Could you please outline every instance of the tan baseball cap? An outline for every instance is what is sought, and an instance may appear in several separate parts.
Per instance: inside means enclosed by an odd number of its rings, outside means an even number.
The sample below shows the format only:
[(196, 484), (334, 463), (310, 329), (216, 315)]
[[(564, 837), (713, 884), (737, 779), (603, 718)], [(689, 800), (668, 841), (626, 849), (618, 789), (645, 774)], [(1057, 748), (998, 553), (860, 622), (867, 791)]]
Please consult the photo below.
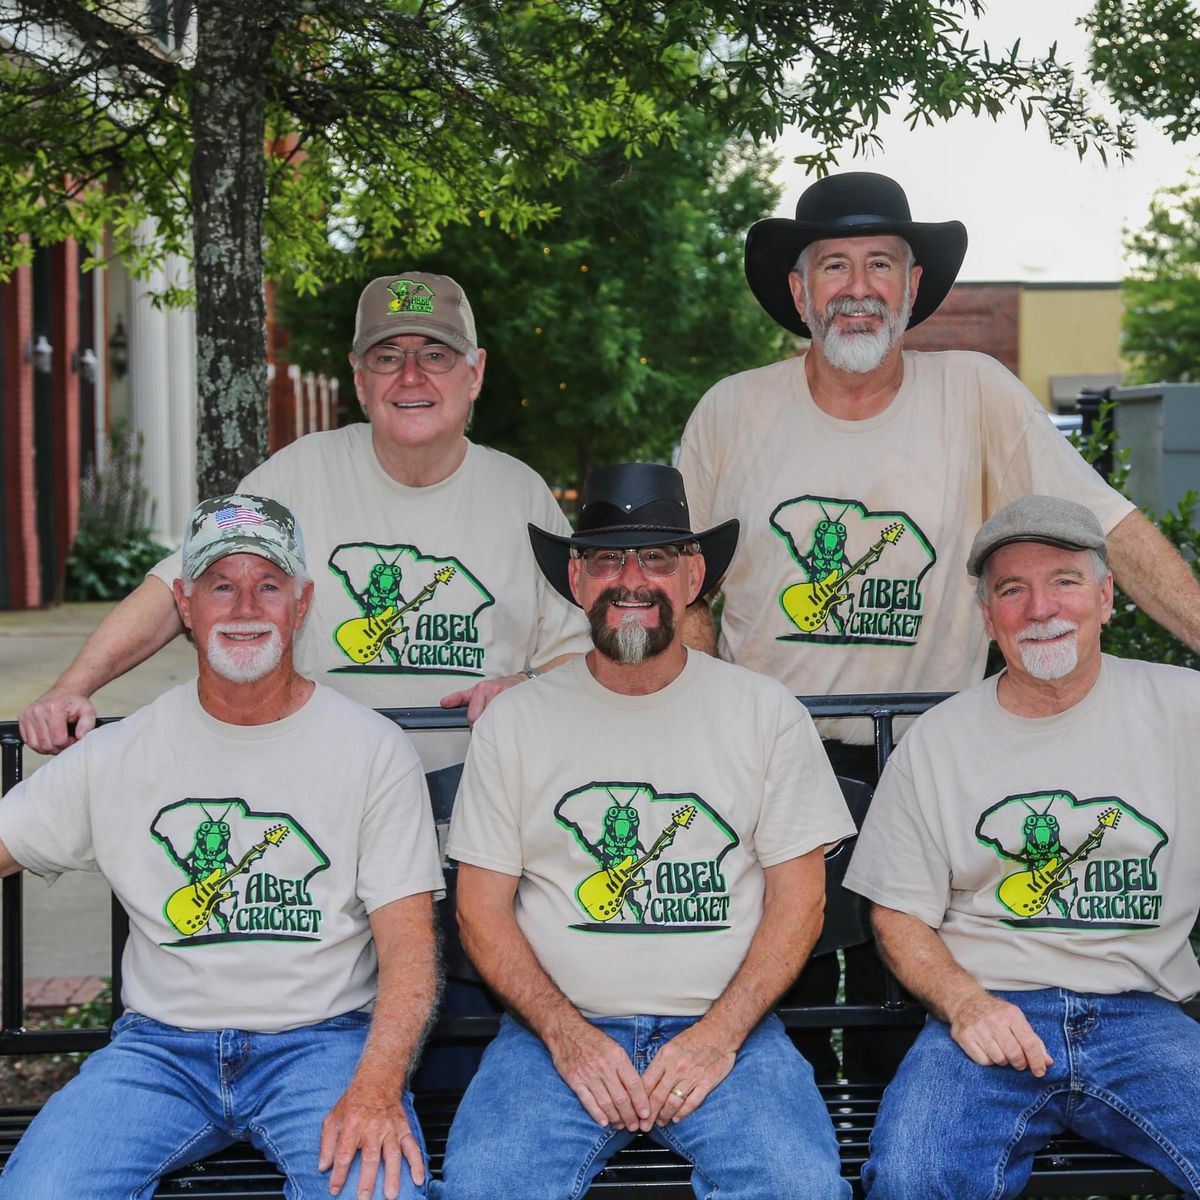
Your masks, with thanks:
[(374, 345), (391, 336), (414, 334), (433, 338), (463, 354), (478, 347), (472, 310), (461, 287), (449, 276), (420, 272), (408, 272), (376, 278), (363, 289), (358, 303), (352, 352), (357, 357)]
[(292, 576), (306, 574), (303, 537), (295, 517), (287, 507), (274, 499), (248, 494), (228, 494), (203, 501), (192, 511), (182, 549), (182, 578), (195, 580), (213, 563), (229, 555), (240, 553), (253, 554), (271, 561)]

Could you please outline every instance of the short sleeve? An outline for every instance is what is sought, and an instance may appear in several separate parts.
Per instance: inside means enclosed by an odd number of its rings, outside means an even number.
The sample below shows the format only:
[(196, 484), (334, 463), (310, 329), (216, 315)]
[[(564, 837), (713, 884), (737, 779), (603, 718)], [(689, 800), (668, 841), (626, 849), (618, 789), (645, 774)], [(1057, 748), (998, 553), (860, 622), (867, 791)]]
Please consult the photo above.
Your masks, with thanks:
[(780, 688), (781, 711), (778, 731), (769, 750), (762, 806), (753, 842), (760, 862), (765, 868), (798, 857), (816, 848), (832, 846), (855, 834), (855, 827), (826, 754), (806, 708)]
[(445, 893), (428, 790), (420, 762), (406, 734), (395, 728), (383, 732), (383, 742), (372, 766), (368, 797), (359, 830), (357, 892), (368, 914), (394, 900), (422, 892)]
[(991, 364), (992, 372), (987, 378), (984, 411), (987, 422), (988, 469), (990, 478), (988, 516), (1015, 499), (1031, 494), (1044, 494), (1072, 500), (1093, 510), (1107, 534), (1136, 507), (1111, 487), (1056, 428), (1036, 399), (1013, 377), (998, 364)]
[[(541, 666), (565, 654), (585, 653), (591, 646), (586, 620), (581, 610), (561, 596), (549, 583), (530, 556), (530, 569), (536, 572), (539, 609), (534, 642), (528, 653), (528, 666)], [(548, 532), (570, 536), (572, 529), (566, 517), (544, 484), (539, 484), (543, 496), (542, 511), (534, 515), (534, 523)], [(528, 536), (523, 523), (520, 536)]]
[(698, 531), (708, 528), (715, 523), (713, 512), (715, 497), (717, 465), (714, 460), (709, 434), (711, 406), (707, 395), (696, 407), (686, 425), (682, 436), (678, 467), (683, 477), (692, 528)]
[[(448, 856), (459, 861), (514, 876), (522, 875), (524, 864), (518, 796), (508, 786), (504, 778), (497, 738), (503, 734), (498, 728), (497, 715), (501, 707), (493, 703), (474, 727), (453, 814), (447, 849)], [(513, 737), (504, 737), (510, 754), (515, 754)]]
[(912, 915), (936, 930), (941, 925), (949, 904), (951, 874), (940, 831), (932, 829), (921, 806), (906, 752), (906, 741), (915, 735), (912, 730), (888, 761), (877, 787), (845, 877), (844, 886), (879, 904)]
[(98, 731), (37, 769), (31, 776), (0, 799), (0, 839), (14, 859), (28, 870), (51, 881), (64, 872), (75, 870), (96, 871), (89, 800), (88, 769), (92, 738), (98, 738)]

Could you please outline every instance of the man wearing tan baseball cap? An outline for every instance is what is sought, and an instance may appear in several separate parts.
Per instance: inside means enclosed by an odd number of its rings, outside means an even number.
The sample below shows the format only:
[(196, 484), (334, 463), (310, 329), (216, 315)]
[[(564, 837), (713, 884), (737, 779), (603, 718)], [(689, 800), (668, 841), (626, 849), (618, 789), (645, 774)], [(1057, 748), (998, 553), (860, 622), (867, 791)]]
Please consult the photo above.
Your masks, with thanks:
[(1200, 1193), (1200, 1028), (1178, 1005), (1200, 991), (1200, 971), (1188, 940), (1196, 916), (1200, 815), (1193, 791), (1200, 771), (1200, 675), (1193, 670), (1103, 655), (1100, 630), (1113, 611), (1113, 581), (1104, 529), (1091, 509), (1059, 497), (1030, 494), (999, 509), (978, 531), (968, 555), (987, 629), (1005, 659), (1005, 671), (939, 705), (917, 721), (888, 760), (844, 882), (874, 902), (873, 925), (885, 960), (932, 1014), (883, 1097), (863, 1178), (869, 1200), (1022, 1195), (1036, 1151), (1066, 1129), (1153, 1166), (1187, 1196)]
[[(466, 705), (472, 722), (496, 693), (587, 648), (586, 623), (538, 572), (525, 530), (529, 523), (569, 535), (570, 527), (542, 479), (515, 459), (469, 441), (465, 433), (483, 382), (487, 352), (479, 346), (471, 306), (461, 286), (447, 275), (407, 271), (373, 279), (360, 294), (350, 357), (365, 422), (309, 435), (286, 447), (248, 475), (238, 490), (283, 501), (306, 529), (315, 597), (296, 649), (299, 670), (372, 707)], [(147, 657), (182, 630), (169, 592), (180, 564), (174, 555), (158, 565), (142, 585), (107, 617), (57, 683), (21, 715), (22, 736), (39, 752), (59, 751), (91, 728), (95, 713), (88, 698), (94, 690)], [(418, 746), (427, 771), (462, 760), (466, 733), (424, 734)]]

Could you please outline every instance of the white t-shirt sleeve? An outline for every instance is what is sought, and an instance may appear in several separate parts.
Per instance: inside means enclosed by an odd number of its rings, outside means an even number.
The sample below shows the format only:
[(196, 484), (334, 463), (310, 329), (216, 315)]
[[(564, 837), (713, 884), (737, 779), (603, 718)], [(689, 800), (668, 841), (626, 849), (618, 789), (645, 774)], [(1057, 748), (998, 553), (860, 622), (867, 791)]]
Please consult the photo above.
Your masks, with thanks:
[(368, 914), (391, 901), (426, 891), (442, 896), (444, 887), (426, 781), (420, 763), (406, 736), (396, 729), (395, 747), (382, 746), (359, 830), (357, 892)]
[(14, 859), (28, 870), (51, 881), (64, 872), (75, 870), (97, 871), (93, 845), (88, 783), (88, 761), (90, 746), (90, 739), (72, 747), (44, 765), (0, 800), (0, 839)]
[[(854, 836), (855, 827), (813, 723), (803, 706), (791, 697), (784, 697), (782, 720), (769, 755), (762, 807), (754, 837), (756, 856), (765, 868)], [(797, 711), (794, 715), (788, 710), (793, 705)]]
[(712, 405), (708, 393), (699, 403), (686, 424), (682, 437), (678, 466), (683, 477), (692, 528), (698, 532), (708, 528), (715, 522), (712, 516), (717, 470), (710, 434)]
[[(496, 739), (511, 736), (511, 730), (498, 729), (497, 708), (493, 704), (474, 727), (453, 814), (447, 849), (449, 858), (506, 874), (521, 876), (524, 864), (518, 794), (508, 785), (503, 773)], [(511, 749), (508, 761), (514, 761)]]
[(889, 760), (874, 795), (845, 877), (844, 886), (879, 904), (912, 915), (936, 930), (942, 924), (950, 899), (951, 871), (940, 830), (930, 826), (920, 802), (903, 741)]
[(1136, 507), (1107, 484), (1051, 422), (1043, 408), (1021, 383), (994, 361), (984, 359), (988, 399), (983, 411), (988, 424), (986, 440), (989, 457), (989, 472), (995, 486), (989, 511), (994, 512), (1009, 502), (1029, 494), (1044, 494), (1073, 500), (1093, 510), (1107, 533)]

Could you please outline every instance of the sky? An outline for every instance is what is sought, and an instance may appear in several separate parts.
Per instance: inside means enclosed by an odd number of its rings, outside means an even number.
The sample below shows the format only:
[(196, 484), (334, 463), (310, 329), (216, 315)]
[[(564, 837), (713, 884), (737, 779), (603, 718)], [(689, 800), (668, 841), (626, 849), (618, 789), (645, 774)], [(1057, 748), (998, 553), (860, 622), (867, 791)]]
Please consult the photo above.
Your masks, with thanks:
[[(1123, 277), (1123, 229), (1140, 227), (1146, 219), (1150, 198), (1158, 188), (1183, 181), (1192, 160), (1200, 160), (1200, 140), (1176, 145), (1148, 125), (1138, 126), (1138, 145), (1131, 162), (1103, 164), (1093, 152), (1080, 161), (1073, 147), (1054, 147), (1036, 117), (1027, 131), (1016, 114), (994, 121), (965, 115), (933, 128), (909, 132), (895, 112), (880, 128), (885, 150), (867, 158), (842, 154), (837, 169), (877, 171), (897, 179), (906, 190), (914, 219), (921, 221), (961, 220), (968, 229), (968, 251), (959, 279), (966, 281), (1112, 282)], [(994, 52), (1020, 38), (1022, 53), (1042, 52), (1057, 40), (1059, 61), (1086, 64), (1087, 38), (1074, 23), (1090, 6), (1086, 0), (991, 0), (988, 13), (976, 27)], [(774, 176), (785, 188), (776, 216), (793, 217), (797, 199), (812, 179), (787, 160), (807, 148), (804, 139), (787, 133), (773, 147), (784, 161)]]

